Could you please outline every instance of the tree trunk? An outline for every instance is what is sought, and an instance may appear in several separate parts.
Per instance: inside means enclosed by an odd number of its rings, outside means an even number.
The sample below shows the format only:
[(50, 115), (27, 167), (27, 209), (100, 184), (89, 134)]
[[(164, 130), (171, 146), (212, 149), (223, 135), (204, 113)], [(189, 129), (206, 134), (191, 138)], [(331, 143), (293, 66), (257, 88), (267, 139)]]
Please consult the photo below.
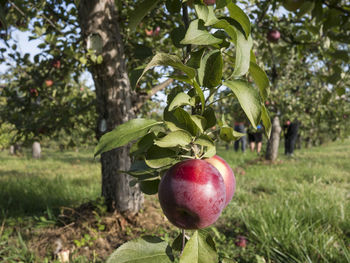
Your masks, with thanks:
[(278, 116), (275, 116), (272, 123), (272, 129), (270, 138), (268, 141), (266, 153), (265, 158), (272, 161), (276, 160), (276, 159), (278, 155), (278, 151), (280, 139), (281, 128), (279, 118)]
[(41, 156), (41, 147), (39, 142), (35, 141), (34, 143), (33, 141), (32, 148), (32, 157), (36, 159), (39, 159)]
[[(134, 114), (132, 102), (132, 93), (126, 69), (123, 44), (118, 23), (118, 14), (113, 0), (81, 0), (78, 8), (80, 24), (83, 38), (89, 47), (89, 39), (93, 36), (95, 41), (101, 48), (97, 52), (102, 55), (104, 61), (100, 64), (94, 64), (89, 68), (94, 80), (97, 99), (97, 108), (99, 119), (97, 126), (97, 138), (100, 138), (104, 133), (112, 130), (117, 126), (133, 118)], [(138, 185), (130, 188), (129, 184), (132, 179), (130, 176), (122, 173), (119, 171), (129, 169), (131, 162), (129, 155), (129, 146), (127, 146), (101, 154), (102, 176), (102, 195), (105, 199), (110, 210), (116, 210), (133, 214), (138, 212), (141, 208), (143, 201), (143, 196)]]

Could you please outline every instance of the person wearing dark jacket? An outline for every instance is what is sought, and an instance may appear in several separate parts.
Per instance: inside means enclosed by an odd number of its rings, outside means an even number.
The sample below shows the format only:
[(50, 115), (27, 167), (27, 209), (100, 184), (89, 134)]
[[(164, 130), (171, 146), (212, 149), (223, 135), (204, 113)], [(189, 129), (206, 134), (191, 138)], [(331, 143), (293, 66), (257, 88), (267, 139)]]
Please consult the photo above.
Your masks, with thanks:
[(296, 142), (298, 135), (298, 131), (300, 124), (298, 120), (296, 119), (288, 125), (287, 130), (285, 134), (285, 154), (288, 155), (293, 155)]

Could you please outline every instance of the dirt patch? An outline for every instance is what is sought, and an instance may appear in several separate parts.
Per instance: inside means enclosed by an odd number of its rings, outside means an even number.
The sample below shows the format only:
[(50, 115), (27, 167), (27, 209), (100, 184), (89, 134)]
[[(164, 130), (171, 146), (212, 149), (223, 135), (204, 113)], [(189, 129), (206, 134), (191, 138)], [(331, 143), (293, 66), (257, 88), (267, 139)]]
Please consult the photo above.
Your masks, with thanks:
[(149, 199), (145, 201), (144, 208), (140, 213), (135, 216), (129, 216), (123, 215), (117, 212), (111, 213), (105, 212), (103, 208), (95, 203), (87, 203), (77, 208), (62, 208), (59, 217), (59, 226), (39, 229), (37, 228), (31, 230), (28, 245), (29, 249), (35, 253), (38, 257), (43, 258), (48, 257), (54, 259), (69, 255), (70, 258), (86, 257), (91, 262), (95, 260), (99, 261), (104, 260), (118, 247), (127, 241), (142, 235), (143, 234), (158, 234), (161, 232), (174, 230), (163, 214), (156, 199)]

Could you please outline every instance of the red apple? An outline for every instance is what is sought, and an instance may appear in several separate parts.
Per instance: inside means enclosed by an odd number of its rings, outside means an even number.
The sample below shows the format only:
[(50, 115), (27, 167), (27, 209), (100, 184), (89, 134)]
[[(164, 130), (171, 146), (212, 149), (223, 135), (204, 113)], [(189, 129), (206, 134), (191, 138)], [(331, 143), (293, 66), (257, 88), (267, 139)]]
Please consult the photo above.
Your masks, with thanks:
[(59, 69), (61, 67), (61, 63), (60, 60), (55, 60), (57, 59), (53, 60), (52, 65), (53, 67)]
[(171, 223), (180, 228), (185, 229), (197, 229), (204, 228), (214, 223), (219, 217), (224, 207), (226, 194), (224, 181), (218, 170), (206, 161), (197, 159), (181, 161), (170, 168), (163, 177), (159, 185), (158, 194), (160, 204), (165, 215)]
[(280, 39), (281, 35), (279, 31), (277, 30), (271, 30), (268, 32), (267, 39), (271, 42), (276, 42)]
[(305, 1), (299, 0), (284, 0), (283, 3), (284, 8), (288, 10), (288, 11), (292, 11), (293, 12), (297, 10), (301, 7), (304, 2)]
[(235, 243), (237, 247), (238, 246), (244, 248), (247, 246), (247, 241), (246, 237), (242, 236), (237, 236), (237, 239)]
[(216, 0), (203, 0), (204, 4), (207, 5), (214, 5), (216, 2)]
[(158, 25), (153, 33), (153, 36), (159, 36), (160, 30), (161, 29)]
[(265, 104), (267, 106), (271, 103), (268, 101), (266, 101)]
[(225, 185), (226, 191), (225, 208), (231, 200), (234, 195), (236, 188), (236, 180), (234, 174), (234, 173), (231, 168), (224, 159), (216, 155), (208, 159), (204, 159), (204, 160), (212, 165), (219, 171), (223, 178)]
[(153, 30), (151, 29), (152, 30), (145, 29), (145, 32), (147, 36), (152, 36), (153, 34)]
[(50, 79), (46, 80), (45, 79), (45, 84), (48, 88), (49, 87), (53, 85), (53, 81)]
[(38, 92), (37, 89), (33, 88), (32, 89), (31, 87), (30, 92), (33, 96), (38, 96)]

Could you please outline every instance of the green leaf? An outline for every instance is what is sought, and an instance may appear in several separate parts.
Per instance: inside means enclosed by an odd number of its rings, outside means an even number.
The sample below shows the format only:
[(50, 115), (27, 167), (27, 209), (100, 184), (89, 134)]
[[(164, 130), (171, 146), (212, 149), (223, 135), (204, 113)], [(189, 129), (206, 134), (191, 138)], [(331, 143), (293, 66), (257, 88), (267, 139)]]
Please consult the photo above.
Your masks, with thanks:
[(143, 60), (149, 57), (153, 56), (153, 49), (148, 46), (141, 44), (134, 44), (133, 46), (132, 44), (132, 49), (133, 57), (137, 59)]
[(268, 138), (270, 137), (272, 126), (270, 117), (268, 111), (264, 105), (262, 103), (262, 110), (261, 119), (265, 129), (265, 133)]
[(133, 240), (125, 243), (112, 253), (108, 259), (107, 258), (107, 263), (155, 263), (153, 262), (162, 263), (168, 263), (173, 261), (173, 256), (171, 252), (171, 248), (169, 247), (168, 243), (157, 237), (151, 236), (144, 236), (144, 237)]
[(133, 156), (141, 154), (145, 152), (154, 144), (154, 140), (156, 139), (156, 134), (155, 136), (154, 132), (150, 132), (152, 133), (149, 133), (144, 136), (139, 140), (132, 145), (130, 150), (130, 154), (135, 155)]
[(185, 45), (189, 44), (194, 45), (209, 45), (220, 44), (222, 41), (222, 39), (217, 38), (213, 36), (208, 32), (204, 26), (204, 22), (202, 20), (196, 19), (190, 23), (189, 27), (186, 33), (185, 37), (180, 43)]
[(143, 193), (148, 195), (152, 195), (158, 193), (158, 188), (160, 181), (161, 180), (158, 179), (154, 180), (144, 180), (139, 182), (140, 184), (140, 188)]
[(200, 129), (197, 125), (192, 119), (190, 114), (183, 109), (181, 108), (176, 108), (175, 110), (171, 112), (166, 110), (165, 108), (164, 112), (164, 116), (163, 117), (166, 122), (166, 123), (170, 130), (174, 131), (179, 129), (188, 131), (189, 132), (194, 136), (196, 136)]
[(169, 13), (174, 14), (179, 13), (181, 9), (181, 0), (166, 0), (166, 7)]
[(203, 116), (206, 120), (206, 123), (205, 130), (210, 128), (216, 125), (216, 117), (214, 109), (211, 107), (207, 107), (204, 112), (203, 115)]
[(208, 26), (215, 24), (218, 20), (215, 15), (214, 10), (214, 6), (200, 5), (195, 5), (195, 9), (199, 19), (203, 20), (205, 24), (203, 25)]
[(178, 93), (172, 101), (169, 106), (169, 110), (171, 111), (176, 108), (179, 107), (186, 105), (195, 106), (195, 102), (194, 101), (190, 96), (185, 93), (181, 92), (182, 93)]
[(192, 85), (192, 79), (189, 78), (189, 77), (182, 75), (169, 75), (168, 78), (176, 80), (187, 83), (191, 85)]
[(185, 146), (189, 144), (192, 140), (192, 136), (187, 131), (181, 130), (176, 130), (178, 131), (171, 132), (162, 138), (159, 139), (155, 141), (155, 145), (156, 145), (163, 148), (168, 148), (172, 147)]
[(216, 0), (216, 9), (221, 9), (225, 7), (226, 7), (227, 3), (231, 2), (229, 1), (231, 0)]
[(245, 39), (244, 35), (238, 30), (236, 30), (237, 37), (236, 46), (235, 66), (234, 71), (232, 75), (236, 77), (241, 76), (247, 73), (249, 69), (250, 63), (250, 53), (253, 43), (252, 39), (250, 35), (249, 34), (248, 39)]
[(130, 175), (139, 179), (140, 180), (144, 180), (157, 177), (159, 176), (155, 169), (153, 169), (148, 166), (147, 165), (144, 160), (138, 160), (134, 162), (133, 162), (129, 170), (129, 171), (124, 172)]
[(263, 70), (255, 63), (251, 61), (250, 64), (249, 71), (254, 80), (254, 81), (259, 88), (260, 94), (261, 97), (263, 101), (265, 101), (268, 95), (269, 91), (268, 89), (269, 85), (269, 80), (264, 70)]
[(132, 31), (136, 29), (136, 28), (145, 16), (152, 10), (156, 7), (159, 1), (160, 0), (145, 0), (141, 2), (143, 3), (139, 3), (140, 1), (136, 4), (136, 8), (130, 12), (129, 12), (128, 16), (130, 20), (129, 21), (129, 27)]
[(245, 36), (247, 39), (250, 34), (251, 30), (251, 26), (249, 18), (242, 9), (233, 3), (232, 2), (227, 5), (230, 15), (230, 17), (239, 23), (244, 31), (245, 35)]
[(184, 47), (184, 45), (180, 44), (180, 43), (185, 36), (186, 32), (186, 31), (185, 27), (181, 25), (181, 26), (178, 27), (173, 29), (170, 33), (170, 36), (173, 43), (175, 47), (180, 48)]
[(305, 14), (310, 12), (314, 9), (315, 5), (315, 1), (304, 1), (304, 2), (297, 13), (298, 18), (299, 17), (301, 17)]
[(247, 82), (242, 80), (234, 80), (232, 81), (227, 81), (223, 84), (231, 89), (237, 98), (241, 106), (255, 130), (260, 121), (261, 115), (261, 104), (259, 94), (256, 89)]
[(345, 87), (336, 87), (336, 92), (338, 96), (341, 96), (345, 94), (346, 92), (346, 91)]
[(150, 129), (154, 126), (162, 124), (162, 123), (155, 120), (147, 119), (134, 119), (127, 122), (117, 126), (114, 130), (103, 135), (100, 140), (97, 146), (96, 145), (94, 156), (96, 156), (100, 154), (119, 147), (126, 145), (126, 144), (143, 136), (148, 133)]
[(140, 77), (141, 76), (143, 71), (144, 71), (144, 66), (140, 66), (140, 67), (135, 68), (131, 70), (129, 78), (130, 80), (130, 84), (132, 88), (135, 88), (136, 86), (137, 81)]
[(201, 86), (209, 87), (210, 88), (218, 86), (221, 82), (222, 76), (223, 63), (223, 59), (220, 51), (218, 50), (212, 50), (203, 57), (201, 61), (200, 67), (198, 70), (198, 76), (199, 82)]
[(203, 113), (205, 106), (205, 97), (203, 91), (199, 85), (196, 80), (193, 80), (193, 85), (196, 91), (196, 92), (200, 99), (201, 103), (201, 110)]
[(200, 66), (201, 61), (203, 54), (205, 50), (204, 48), (198, 49), (200, 50), (193, 52), (192, 50), (190, 58), (186, 64), (188, 66), (194, 68), (199, 68)]
[(237, 263), (237, 261), (231, 259), (225, 258), (223, 258), (221, 262), (224, 263)]
[(199, 129), (201, 133), (203, 133), (206, 125), (206, 120), (203, 116), (197, 115), (190, 115), (190, 116), (192, 120), (196, 125)]
[(208, 136), (203, 134), (197, 139), (196, 139), (194, 143), (199, 145), (205, 147), (206, 149), (202, 157), (203, 158), (209, 158), (215, 155), (216, 153), (216, 149), (215, 144), (212, 139)]
[(180, 258), (180, 263), (213, 263), (218, 262), (218, 256), (216, 251), (215, 244), (212, 238), (207, 231), (203, 230), (197, 230), (190, 239), (187, 243)]
[(181, 60), (178, 56), (174, 55), (170, 55), (165, 53), (157, 53), (147, 65), (138, 80), (136, 84), (137, 85), (140, 80), (145, 73), (150, 69), (156, 66), (170, 66), (174, 68), (182, 71), (187, 74), (188, 77), (193, 78), (194, 78), (196, 73), (195, 69), (194, 69), (183, 64)]
[[(183, 235), (181, 232), (175, 239), (173, 242), (171, 246), (174, 252), (175, 251), (181, 252), (183, 248), (182, 249), (183, 241)], [(185, 233), (185, 244), (187, 243), (189, 239), (187, 235)]]
[(176, 152), (173, 151), (167, 148), (162, 148), (155, 145), (148, 150), (146, 154), (145, 161), (148, 166), (152, 168), (159, 168), (173, 164), (177, 162), (176, 156)]
[(229, 142), (237, 140), (241, 137), (246, 136), (244, 135), (246, 134), (235, 131), (232, 127), (226, 126), (222, 126), (220, 130), (220, 135), (219, 135), (221, 139), (227, 142)]
[(216, 28), (224, 29), (227, 34), (231, 37), (236, 47), (235, 62), (235, 66), (234, 71), (231, 77), (241, 76), (247, 73), (249, 69), (250, 63), (250, 58), (251, 50), (253, 42), (250, 34), (247, 39), (246, 39), (243, 33), (239, 29), (232, 25), (225, 19), (221, 19), (220, 21), (213, 26)]

